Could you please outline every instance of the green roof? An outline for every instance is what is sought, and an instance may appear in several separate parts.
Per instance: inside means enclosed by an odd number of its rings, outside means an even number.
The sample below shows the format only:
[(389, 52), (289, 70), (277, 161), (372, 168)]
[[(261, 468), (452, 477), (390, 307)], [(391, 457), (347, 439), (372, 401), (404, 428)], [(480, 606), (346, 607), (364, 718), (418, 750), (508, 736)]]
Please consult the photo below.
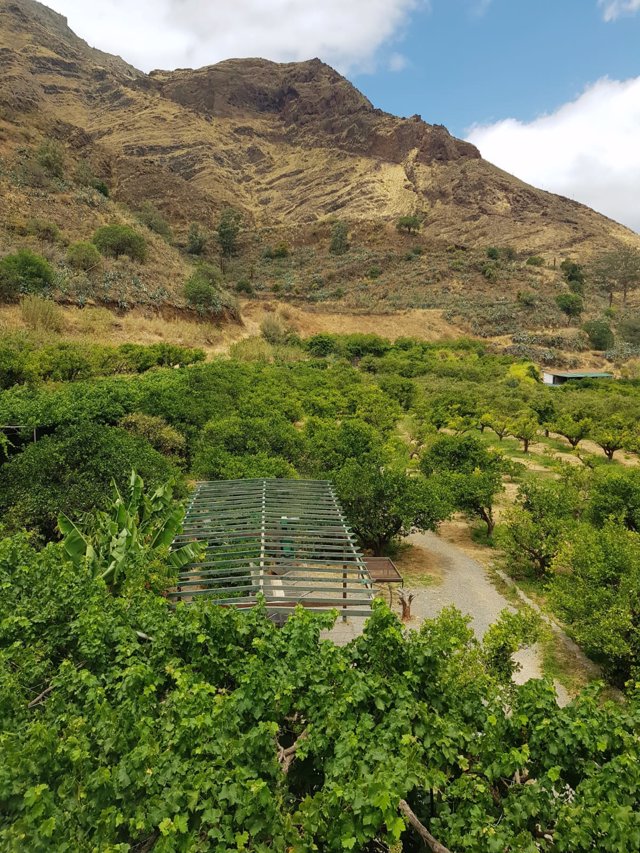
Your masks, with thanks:
[(551, 375), (569, 378), (613, 378), (613, 374), (606, 372), (591, 372), (587, 371), (583, 372), (577, 371), (567, 371), (545, 370), (544, 372)]

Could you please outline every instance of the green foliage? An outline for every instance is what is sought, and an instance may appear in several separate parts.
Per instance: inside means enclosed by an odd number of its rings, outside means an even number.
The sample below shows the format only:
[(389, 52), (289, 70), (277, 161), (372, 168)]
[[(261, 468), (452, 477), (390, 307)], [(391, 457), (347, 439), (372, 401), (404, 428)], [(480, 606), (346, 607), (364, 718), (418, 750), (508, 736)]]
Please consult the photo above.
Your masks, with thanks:
[[(586, 279), (585, 271), (581, 265), (566, 258), (560, 265), (564, 278), (567, 282), (571, 293), (581, 296), (583, 296)], [(558, 306), (567, 313), (565, 308)], [(576, 316), (571, 314), (568, 316)]]
[(558, 307), (564, 313), (571, 319), (575, 318), (580, 316), (584, 309), (584, 304), (582, 298), (578, 293), (562, 293), (557, 296), (555, 301)]
[(609, 296), (609, 305), (612, 305), (615, 293), (619, 292), (622, 296), (623, 302), (626, 306), (629, 293), (637, 289), (640, 285), (640, 252), (634, 246), (620, 245), (619, 247), (596, 258), (593, 264), (592, 275), (599, 288)]
[(499, 545), (505, 554), (506, 568), (514, 577), (527, 576), (543, 578), (551, 572), (552, 563), (565, 539), (571, 537), (579, 512), (581, 497), (575, 486), (565, 481), (531, 481), (521, 484), (516, 504), (507, 511), (504, 524), (497, 533)]
[(149, 201), (145, 201), (139, 211), (137, 215), (140, 222), (154, 232), (164, 238), (167, 242), (172, 243), (173, 237), (170, 225), (158, 209)]
[(202, 548), (196, 543), (188, 543), (168, 551), (181, 528), (185, 509), (174, 501), (172, 484), (164, 484), (151, 494), (146, 494), (142, 478), (132, 471), (127, 488), (122, 492), (113, 484), (114, 496), (105, 511), (94, 511), (87, 513), (77, 522), (62, 514), (58, 520), (64, 553), (78, 571), (88, 570), (94, 578), (101, 578), (114, 592), (121, 588), (126, 578), (127, 567), (142, 559), (151, 560), (158, 554), (167, 558), (168, 567), (178, 569), (186, 563), (196, 561), (202, 554)]
[(36, 159), (38, 163), (49, 177), (61, 179), (65, 176), (66, 160), (65, 149), (57, 140), (49, 139), (44, 141), (36, 151)]
[(608, 417), (604, 417), (595, 421), (590, 434), (591, 439), (602, 448), (606, 456), (609, 460), (613, 459), (615, 452), (624, 447), (633, 441), (633, 426), (624, 416), (617, 414)]
[(15, 301), (21, 293), (41, 293), (50, 289), (53, 283), (53, 269), (45, 259), (27, 249), (22, 249), (15, 253), (4, 257), (0, 261), (0, 301)]
[(399, 218), (396, 223), (396, 229), (400, 232), (404, 232), (411, 234), (415, 233), (419, 231), (422, 223), (420, 217), (416, 215), (406, 215)]
[(205, 250), (207, 242), (207, 238), (199, 223), (191, 223), (188, 234), (186, 250), (189, 254), (199, 256), (203, 254)]
[(333, 224), (331, 235), (331, 240), (329, 249), (332, 254), (339, 255), (345, 254), (349, 250), (348, 233), (348, 225), (343, 221), (338, 221)]
[(589, 655), (602, 663), (610, 677), (621, 686), (630, 678), (638, 680), (640, 676), (640, 635), (638, 631), (637, 603), (640, 598), (640, 536), (613, 523), (607, 523), (601, 530), (584, 524), (573, 538), (561, 548), (553, 564), (555, 575), (552, 587), (552, 595), (559, 612), (569, 625), (576, 639)]
[(640, 315), (636, 314), (629, 314), (621, 318), (617, 325), (617, 332), (620, 338), (624, 341), (635, 346), (640, 346)]
[(411, 851), (417, 840), (397, 809), (403, 799), (447, 849), (479, 853), (541, 850), (541, 831), (550, 836), (545, 848), (574, 853), (635, 853), (636, 845), (640, 709), (635, 698), (625, 705), (603, 702), (594, 688), (564, 710), (557, 706), (551, 685), (541, 681), (504, 688), (509, 650), (534, 634), (526, 616), (505, 616), (480, 646), (463, 616), (452, 609), (408, 633), (383, 603), (378, 601), (361, 637), (342, 647), (319, 639), (334, 617), (300, 610), (279, 629), (261, 607), (245, 613), (205, 603), (171, 610), (160, 592), (171, 580), (164, 564), (145, 551), (131, 556), (116, 594), (88, 570), (64, 560), (61, 545), (35, 552), (21, 536), (0, 542), (1, 706), (2, 714), (0, 789), (0, 846), (8, 850), (156, 849), (160, 851), (361, 851), (396, 845)]
[(79, 423), (71, 427), (43, 437), (30, 445), (0, 468), (0, 510), (9, 529), (29, 528), (51, 538), (55, 532), (57, 518), (60, 512), (71, 515), (103, 507), (108, 503), (113, 479), (121, 489), (128, 481), (133, 466), (151, 486), (155, 487), (178, 475), (172, 464), (145, 441), (121, 429), (86, 423)]
[(132, 413), (123, 418), (120, 424), (126, 430), (147, 440), (152, 447), (165, 455), (181, 455), (185, 453), (186, 447), (185, 437), (177, 430), (166, 422), (162, 417), (149, 415), (141, 413)]
[(640, 471), (633, 469), (620, 470), (616, 469), (600, 469), (595, 472), (593, 478), (589, 495), (588, 512), (590, 520), (598, 529), (609, 520), (617, 521), (633, 532), (640, 533)]
[(405, 536), (412, 532), (432, 530), (451, 513), (451, 496), (444, 486), (434, 480), (408, 477), (405, 472), (379, 466), (374, 463), (364, 464), (354, 459), (346, 463), (336, 474), (335, 481), (340, 499), (354, 530), (365, 548), (371, 548), (377, 556), (396, 537)]
[(529, 257), (526, 262), (527, 265), (537, 267), (542, 267), (546, 264), (544, 258), (538, 255), (534, 255)]
[(312, 336), (306, 339), (305, 344), (307, 350), (312, 356), (325, 357), (331, 354), (337, 353), (339, 348), (337, 338), (329, 334), (321, 333)]
[(554, 420), (549, 426), (553, 431), (566, 438), (572, 448), (576, 448), (580, 442), (589, 436), (593, 426), (591, 418), (585, 417), (581, 417), (581, 412), (565, 412)]
[(487, 248), (486, 253), (487, 258), (494, 261), (504, 261), (511, 262), (516, 259), (516, 250), (509, 246), (503, 247), (497, 247), (493, 246)]
[(202, 311), (208, 311), (213, 309), (217, 303), (217, 294), (216, 289), (206, 277), (196, 271), (187, 281), (184, 286), (184, 294), (185, 298), (190, 305)]
[(45, 242), (54, 244), (61, 239), (61, 233), (59, 228), (55, 223), (39, 219), (31, 219), (27, 224), (27, 233)]
[(241, 279), (236, 282), (235, 289), (236, 293), (251, 296), (255, 295), (255, 290), (251, 282), (247, 279)]
[(274, 246), (267, 247), (263, 253), (263, 257), (270, 260), (277, 259), (283, 259), (289, 257), (290, 253), (289, 247), (286, 243), (282, 242)]
[[(192, 364), (204, 360), (205, 354), (201, 349), (191, 349), (164, 343), (148, 345), (123, 344), (117, 347), (97, 345), (68, 343), (38, 345), (28, 338), (17, 336), (0, 340), (0, 390), (18, 384), (44, 381), (76, 381), (93, 377), (125, 373), (142, 373), (155, 367)], [(55, 331), (63, 326), (56, 304), (38, 297), (23, 298), (21, 309), (28, 312), (25, 321), (37, 328)]]
[(98, 228), (93, 237), (93, 242), (103, 255), (114, 257), (127, 256), (133, 260), (144, 262), (147, 255), (147, 248), (145, 238), (131, 227), (126, 225), (112, 224)]
[(513, 675), (522, 668), (513, 659), (513, 655), (522, 648), (533, 645), (539, 638), (540, 619), (530, 607), (513, 613), (506, 611), (502, 612), (499, 619), (490, 626), (483, 638), (483, 653), (487, 668), (500, 680), (506, 684), (511, 684)]
[(428, 476), (436, 476), (452, 496), (455, 508), (473, 517), (478, 517), (486, 524), (489, 537), (493, 532), (495, 524), (493, 514), (493, 506), (495, 498), (503, 489), (502, 476), (510, 467), (502, 455), (490, 450), (478, 439), (469, 435), (444, 435), (436, 438), (421, 461), (421, 469)]
[(610, 326), (605, 320), (593, 320), (585, 323), (582, 328), (587, 333), (591, 346), (597, 350), (604, 350), (611, 349), (614, 345), (614, 336)]
[(75, 269), (88, 272), (98, 268), (101, 263), (101, 254), (93, 243), (85, 242), (78, 242), (71, 245), (67, 252), (66, 259), (68, 264)]
[(509, 433), (523, 443), (523, 451), (525, 454), (529, 452), (529, 445), (536, 438), (539, 428), (539, 423), (533, 413), (528, 413), (525, 411), (520, 417), (510, 422), (509, 427)]
[(192, 275), (184, 285), (184, 296), (188, 303), (202, 313), (215, 312), (220, 312), (225, 309), (236, 310), (236, 301), (222, 286), (223, 282), (221, 269), (211, 264), (200, 263)]
[(242, 215), (238, 210), (229, 207), (224, 209), (221, 215), (217, 231), (218, 240), (223, 256), (230, 257), (237, 253), (238, 245), (238, 238), (240, 233), (242, 222)]
[(106, 198), (109, 198), (110, 194), (109, 188), (105, 181), (98, 179), (94, 181), (93, 186), (96, 191)]

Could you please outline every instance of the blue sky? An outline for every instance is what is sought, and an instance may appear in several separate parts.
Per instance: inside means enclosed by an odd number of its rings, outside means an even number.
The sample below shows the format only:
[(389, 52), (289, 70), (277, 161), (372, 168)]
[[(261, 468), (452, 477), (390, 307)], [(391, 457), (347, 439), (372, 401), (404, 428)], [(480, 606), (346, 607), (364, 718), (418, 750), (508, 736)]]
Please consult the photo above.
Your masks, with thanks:
[(399, 54), (407, 61), (406, 69), (392, 73), (382, 57), (374, 73), (356, 73), (349, 76), (375, 105), (399, 115), (421, 114), (428, 122), (444, 124), (459, 137), (473, 125), (491, 123), (507, 117), (528, 121), (552, 111), (579, 95), (589, 85), (604, 77), (622, 80), (640, 75), (640, 15), (625, 15), (607, 23), (596, 0), (493, 0), (487, 5), (467, 0), (433, 0), (430, 11), (425, 7), (412, 13), (403, 37), (385, 47), (387, 55)]
[(398, 115), (420, 114), (427, 122), (444, 124), (457, 136), (469, 138), (490, 161), (534, 185), (577, 199), (640, 232), (640, 0), (236, 0), (232, 3), (205, 0), (47, 0), (52, 7), (68, 17), (71, 28), (96, 47), (120, 55), (145, 72), (155, 68), (198, 67), (233, 57), (259, 56), (276, 61), (294, 61), (319, 57), (343, 72), (379, 107)]

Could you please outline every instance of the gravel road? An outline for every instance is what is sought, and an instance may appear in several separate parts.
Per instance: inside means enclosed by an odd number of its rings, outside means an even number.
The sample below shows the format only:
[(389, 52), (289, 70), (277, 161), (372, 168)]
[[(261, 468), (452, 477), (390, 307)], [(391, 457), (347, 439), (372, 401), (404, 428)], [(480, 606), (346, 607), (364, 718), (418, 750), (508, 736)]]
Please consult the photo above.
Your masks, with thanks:
[[(484, 567), (477, 561), (467, 555), (458, 547), (433, 533), (412, 535), (408, 541), (424, 551), (427, 564), (431, 557), (438, 566), (442, 579), (441, 583), (425, 586), (407, 586), (415, 595), (411, 608), (412, 619), (408, 626), (418, 628), (422, 621), (436, 616), (445, 606), (454, 605), (462, 612), (472, 617), (472, 626), (478, 638), (482, 639), (489, 626), (496, 620), (503, 609), (516, 610), (494, 586)], [(530, 679), (541, 677), (541, 664), (540, 651), (536, 645), (519, 651), (515, 657), (521, 668), (514, 678), (520, 684)], [(336, 643), (346, 642), (360, 632), (362, 626), (359, 619), (352, 619), (347, 624), (337, 623), (335, 628), (328, 634)], [(556, 681), (556, 690), (559, 704), (564, 705), (570, 701), (569, 693)], [(397, 606), (397, 595), (393, 598)], [(400, 609), (394, 605), (395, 611)]]

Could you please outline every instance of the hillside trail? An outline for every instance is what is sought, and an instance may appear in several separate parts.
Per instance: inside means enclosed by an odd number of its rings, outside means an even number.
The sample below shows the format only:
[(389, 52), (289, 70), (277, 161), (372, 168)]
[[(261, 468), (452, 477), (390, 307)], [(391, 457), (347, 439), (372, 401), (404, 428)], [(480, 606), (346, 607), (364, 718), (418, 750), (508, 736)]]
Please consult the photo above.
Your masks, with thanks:
[[(482, 639), (488, 629), (497, 619), (503, 609), (513, 612), (517, 609), (494, 586), (485, 567), (479, 562), (466, 554), (456, 545), (433, 533), (411, 535), (407, 541), (418, 548), (424, 554), (425, 570), (430, 562), (437, 563), (440, 582), (426, 586), (407, 583), (407, 587), (415, 596), (411, 606), (412, 620), (406, 624), (408, 628), (418, 629), (425, 620), (435, 618), (443, 608), (452, 605), (471, 617), (471, 625), (478, 639)], [(542, 677), (541, 651), (537, 644), (519, 651), (513, 658), (521, 667), (514, 677), (515, 682), (521, 684), (531, 679)], [(338, 643), (346, 642), (359, 634), (363, 627), (360, 620), (351, 619), (346, 625), (339, 622), (328, 635)], [(567, 705), (571, 698), (567, 690), (556, 680), (555, 686), (558, 703), (562, 706)], [(396, 605), (392, 608), (398, 611), (397, 596), (393, 595)]]

